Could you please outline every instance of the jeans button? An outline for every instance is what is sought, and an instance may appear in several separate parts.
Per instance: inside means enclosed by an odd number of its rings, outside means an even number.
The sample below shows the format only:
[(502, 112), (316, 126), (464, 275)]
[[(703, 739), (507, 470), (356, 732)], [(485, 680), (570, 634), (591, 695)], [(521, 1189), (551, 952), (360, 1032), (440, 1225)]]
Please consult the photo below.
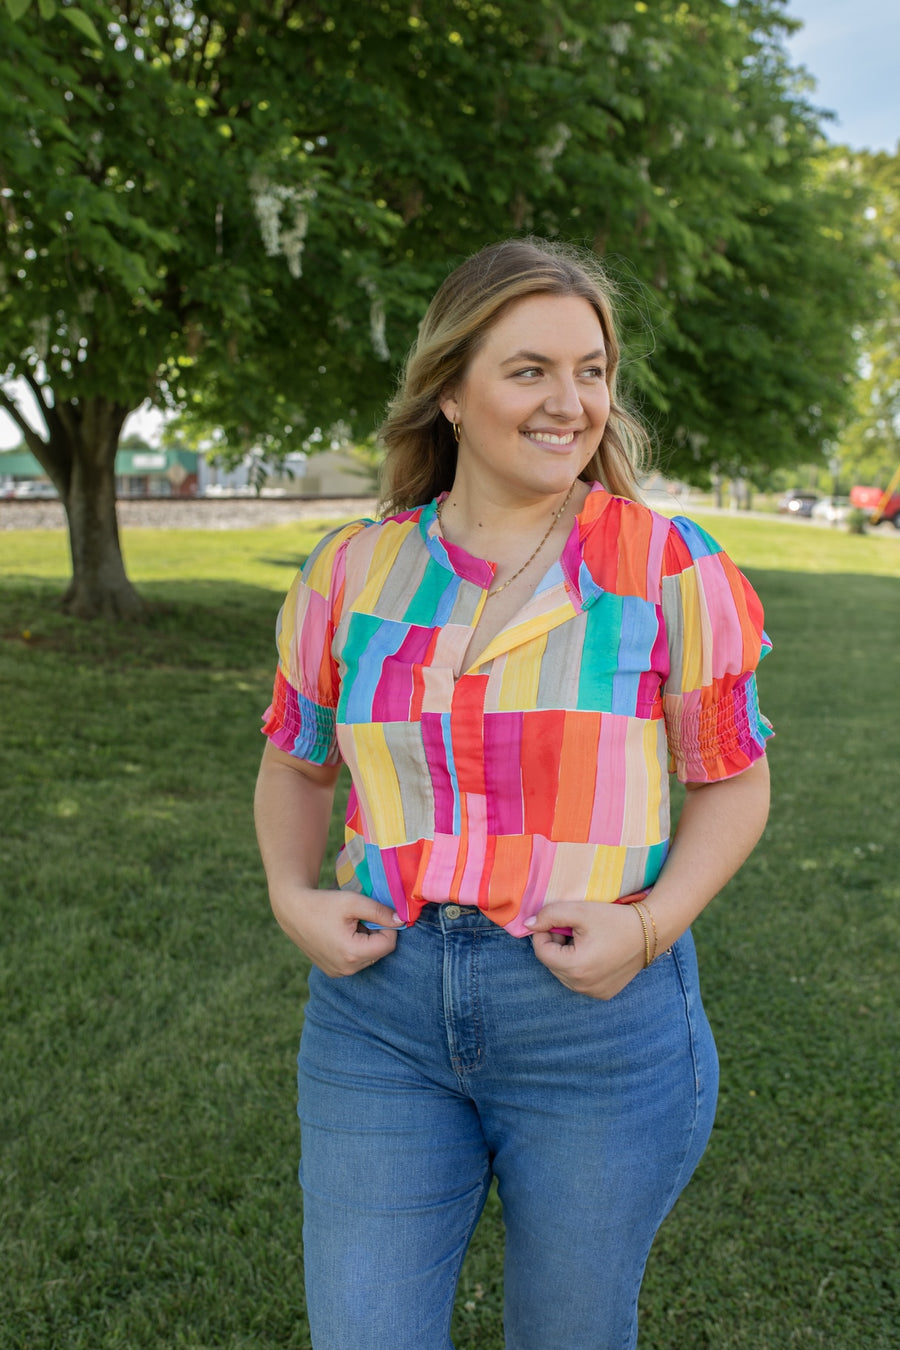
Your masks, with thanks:
[(444, 912), (447, 918), (452, 920), (458, 918), (462, 912), (460, 906), (455, 904), (449, 904), (444, 907)]

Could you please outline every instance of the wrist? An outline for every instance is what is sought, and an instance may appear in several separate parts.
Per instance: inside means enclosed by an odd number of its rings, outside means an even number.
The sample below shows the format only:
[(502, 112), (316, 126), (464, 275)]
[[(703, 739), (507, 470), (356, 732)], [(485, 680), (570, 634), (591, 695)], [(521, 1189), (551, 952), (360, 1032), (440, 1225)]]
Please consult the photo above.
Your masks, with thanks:
[(646, 904), (640, 900), (632, 900), (630, 906), (640, 921), (643, 943), (644, 969), (648, 968), (653, 962), (658, 954), (659, 948), (659, 934), (654, 916)]

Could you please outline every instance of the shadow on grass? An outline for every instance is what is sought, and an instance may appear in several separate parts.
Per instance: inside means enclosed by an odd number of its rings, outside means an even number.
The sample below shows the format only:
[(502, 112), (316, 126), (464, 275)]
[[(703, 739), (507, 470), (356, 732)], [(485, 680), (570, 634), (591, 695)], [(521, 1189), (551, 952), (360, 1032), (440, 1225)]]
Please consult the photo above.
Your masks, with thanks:
[[(236, 582), (205, 579), (146, 583), (139, 588), (146, 607), (142, 619), (132, 623), (114, 623), (98, 619), (87, 622), (63, 615), (58, 608), (59, 592), (55, 582), (43, 578), (22, 577), (7, 581), (0, 596), (0, 644), (34, 651), (51, 650), (102, 664), (181, 664), (190, 669), (224, 662), (233, 668), (274, 657), (275, 620), (283, 596), (280, 591)], [(284, 566), (296, 571), (297, 561), (285, 559)]]
[[(4, 693), (0, 978), (4, 1000), (0, 1055), (0, 1126), (4, 1163), (4, 1219), (0, 1234), (0, 1347), (65, 1345), (68, 1350), (155, 1350), (159, 1345), (307, 1348), (300, 1277), (293, 1064), (304, 996), (304, 962), (278, 931), (268, 911), (249, 808), (274, 664), (275, 591), (222, 580), (144, 584), (149, 613), (143, 625), (85, 624), (53, 613), (56, 582), (8, 580), (0, 596), (0, 679)], [(761, 704), (774, 723), (772, 817), (762, 846), (696, 926), (707, 1003), (724, 1067), (719, 1115), (708, 1155), (654, 1247), (642, 1300), (641, 1350), (765, 1350), (895, 1346), (898, 1320), (895, 1237), (900, 1214), (900, 1168), (896, 1140), (896, 1068), (900, 1047), (896, 994), (900, 901), (896, 806), (900, 739), (896, 707), (900, 654), (896, 578), (752, 569), (776, 649), (760, 670)], [(453, 1338), (461, 1350), (501, 1350), (501, 1213), (493, 1196), (464, 1268)]]

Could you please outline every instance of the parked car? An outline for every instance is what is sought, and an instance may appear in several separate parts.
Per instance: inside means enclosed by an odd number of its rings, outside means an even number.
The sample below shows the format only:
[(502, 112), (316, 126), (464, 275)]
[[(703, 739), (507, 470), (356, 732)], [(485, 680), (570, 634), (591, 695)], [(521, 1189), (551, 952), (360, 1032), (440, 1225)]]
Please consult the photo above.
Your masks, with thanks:
[[(852, 506), (871, 514), (877, 510), (884, 497), (884, 490), (878, 487), (864, 486), (853, 486), (850, 492), (850, 501)], [(900, 493), (894, 491), (888, 499), (880, 513), (879, 521), (889, 521), (900, 530)]]
[(14, 495), (15, 499), (56, 499), (58, 495), (56, 488), (52, 483), (38, 479), (22, 481), (15, 486)]
[(792, 490), (784, 494), (778, 503), (778, 512), (795, 516), (809, 517), (818, 499), (818, 493), (802, 490)]
[(854, 509), (848, 497), (838, 496), (822, 498), (813, 505), (811, 512), (811, 518), (825, 521), (831, 523), (843, 523), (847, 518), (850, 512)]

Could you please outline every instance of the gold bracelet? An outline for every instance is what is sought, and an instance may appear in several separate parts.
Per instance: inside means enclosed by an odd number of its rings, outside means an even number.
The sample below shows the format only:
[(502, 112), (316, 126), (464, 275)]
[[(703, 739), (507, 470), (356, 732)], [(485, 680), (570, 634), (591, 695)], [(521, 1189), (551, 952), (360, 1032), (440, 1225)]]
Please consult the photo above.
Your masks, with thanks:
[(640, 905), (636, 902), (632, 902), (631, 907), (637, 914), (642, 926), (644, 940), (645, 956), (644, 969), (648, 968), (651, 962), (650, 949), (649, 933), (645, 919)]
[(658, 931), (652, 911), (642, 902), (632, 902), (638, 905), (641, 912), (649, 918), (653, 932), (653, 950), (647, 965), (652, 963), (656, 958), (658, 950)]

